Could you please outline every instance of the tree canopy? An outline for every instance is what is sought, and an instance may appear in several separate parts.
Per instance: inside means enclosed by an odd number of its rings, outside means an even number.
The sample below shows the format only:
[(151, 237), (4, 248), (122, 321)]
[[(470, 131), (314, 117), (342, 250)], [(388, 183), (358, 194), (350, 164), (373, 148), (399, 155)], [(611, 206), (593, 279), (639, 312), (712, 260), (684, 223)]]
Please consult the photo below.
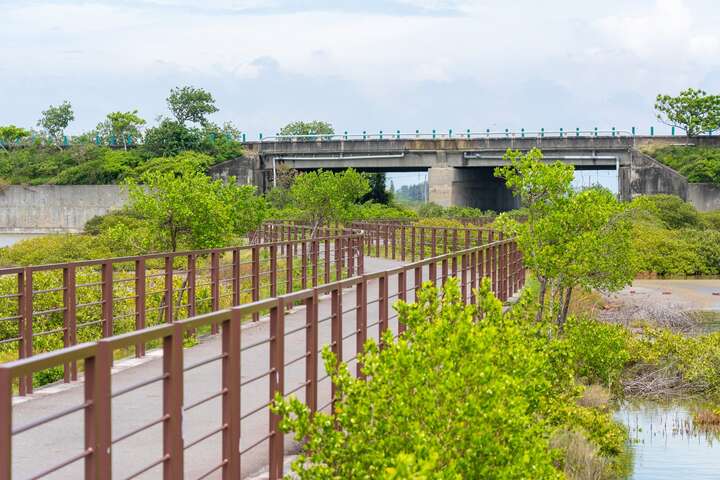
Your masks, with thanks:
[(149, 221), (159, 245), (174, 252), (181, 246), (192, 249), (204, 249), (225, 246), (232, 237), (243, 235), (255, 228), (262, 222), (266, 209), (264, 199), (255, 195), (255, 187), (237, 185), (232, 177), (227, 184), (220, 180), (214, 180), (202, 173), (192, 169), (188, 169), (182, 173), (154, 171), (144, 174), (140, 179), (142, 184), (134, 180), (129, 181), (130, 208), (143, 218)]
[(550, 296), (549, 312), (561, 329), (566, 319), (573, 288), (617, 290), (629, 283), (635, 274), (632, 258), (632, 225), (624, 205), (607, 189), (593, 188), (578, 192), (572, 191), (573, 167), (559, 162), (545, 163), (540, 150), (534, 149), (526, 154), (516, 151), (508, 151), (505, 158), (510, 164), (496, 169), (495, 175), (503, 178), (527, 210), (527, 221), (520, 222), (503, 213), (496, 222), (506, 232), (515, 236), (527, 267), (531, 269), (540, 282), (538, 319), (544, 314), (546, 294)]
[(679, 128), (685, 131), (688, 137), (717, 130), (720, 126), (720, 95), (708, 95), (704, 90), (689, 88), (682, 91), (676, 97), (665, 94), (659, 94), (656, 99), (655, 107), (658, 119), (665, 124)]
[(316, 135), (331, 135), (335, 133), (334, 129), (330, 123), (316, 120), (317, 121), (295, 121), (284, 126), (280, 131), (280, 135), (287, 136)]
[(190, 86), (174, 87), (167, 98), (168, 107), (178, 123), (185, 125), (188, 121), (205, 125), (207, 122), (207, 115), (217, 112), (218, 109), (215, 105), (215, 101), (211, 93), (203, 89)]
[(137, 110), (125, 112), (112, 112), (107, 115), (106, 120), (98, 125), (97, 130), (99, 135), (108, 140), (111, 144), (115, 142), (121, 145), (127, 150), (128, 144), (132, 141), (138, 143), (141, 138), (141, 128), (146, 122), (143, 118), (139, 117)]
[(43, 128), (53, 142), (59, 145), (63, 142), (64, 132), (67, 126), (75, 119), (71, 104), (67, 101), (65, 101), (57, 106), (50, 105), (47, 110), (43, 111), (37, 125)]
[(8, 125), (6, 126), (0, 126), (0, 147), (4, 148), (10, 145), (14, 142), (21, 140), (31, 135), (28, 130), (18, 127), (14, 125)]
[(296, 206), (302, 213), (306, 220), (312, 224), (314, 232), (321, 225), (329, 222), (342, 220), (349, 210), (351, 205), (357, 201), (370, 190), (368, 181), (364, 176), (353, 169), (348, 169), (342, 172), (335, 173), (331, 171), (321, 170), (313, 171), (301, 174), (296, 177), (290, 190)]

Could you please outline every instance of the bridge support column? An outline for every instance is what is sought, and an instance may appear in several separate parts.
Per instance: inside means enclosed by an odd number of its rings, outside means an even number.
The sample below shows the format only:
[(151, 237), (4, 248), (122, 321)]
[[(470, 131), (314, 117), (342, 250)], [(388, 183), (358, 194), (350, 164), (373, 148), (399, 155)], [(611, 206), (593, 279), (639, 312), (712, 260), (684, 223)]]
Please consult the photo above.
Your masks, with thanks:
[(452, 205), (479, 208), (484, 210), (505, 211), (519, 207), (519, 202), (505, 185), (503, 180), (495, 177), (493, 167), (448, 167), (431, 167), (428, 172), (429, 196), (429, 201), (446, 207)]

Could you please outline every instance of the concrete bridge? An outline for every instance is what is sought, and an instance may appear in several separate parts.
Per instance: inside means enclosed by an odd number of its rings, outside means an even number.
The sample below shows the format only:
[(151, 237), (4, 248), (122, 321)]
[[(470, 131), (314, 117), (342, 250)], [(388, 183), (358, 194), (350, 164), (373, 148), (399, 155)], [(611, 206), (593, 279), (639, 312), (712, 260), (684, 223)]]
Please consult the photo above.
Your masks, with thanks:
[[(558, 160), (574, 165), (577, 170), (616, 170), (618, 174), (618, 191), (621, 199), (628, 200), (637, 195), (655, 193), (674, 193), (702, 208), (705, 203), (720, 209), (720, 193), (691, 187), (683, 177), (637, 150), (639, 146), (685, 144), (685, 136), (638, 136), (615, 130), (609, 132), (529, 132), (494, 134), (431, 135), (381, 134), (272, 137), (260, 141), (247, 143), (247, 158), (222, 164), (213, 173), (222, 177), (231, 174), (255, 183), (263, 190), (272, 185), (273, 175), (280, 163), (301, 171), (320, 169), (339, 170), (351, 167), (366, 172), (428, 171), (429, 200), (444, 206), (457, 205), (502, 211), (518, 207), (517, 201), (501, 180), (494, 177), (493, 168), (503, 164), (502, 157), (508, 149), (527, 151), (533, 148), (540, 148), (548, 161)], [(691, 139), (694, 145), (720, 146), (720, 137), (704, 136)]]

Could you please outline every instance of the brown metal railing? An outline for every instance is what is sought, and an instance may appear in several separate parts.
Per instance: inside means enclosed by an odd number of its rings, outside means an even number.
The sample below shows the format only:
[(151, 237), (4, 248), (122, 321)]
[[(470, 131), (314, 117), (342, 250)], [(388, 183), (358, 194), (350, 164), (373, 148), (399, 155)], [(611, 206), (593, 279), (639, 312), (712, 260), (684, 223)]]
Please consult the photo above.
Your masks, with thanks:
[[(279, 417), (269, 412), (267, 407), (276, 394), (301, 396), (312, 411), (325, 410), (331, 406), (334, 392), (318, 356), (322, 345), (330, 345), (339, 360), (355, 364), (357, 375), (362, 373), (356, 357), (368, 337), (376, 338), (388, 328), (398, 336), (405, 328), (389, 308), (396, 299), (413, 301), (424, 280), (442, 284), (451, 276), (459, 278), (463, 301), (476, 302), (473, 290), (483, 278), (489, 278), (499, 299), (507, 299), (524, 284), (524, 271), (520, 255), (513, 240), (501, 240), (420, 260), (383, 271), (361, 274), (344, 279), (167, 324), (158, 325), (14, 361), (0, 365), (0, 480), (13, 479), (13, 442), (20, 434), (42, 426), (44, 435), (51, 431), (50, 423), (73, 413), (82, 412), (84, 447), (49, 465), (40, 467), (42, 455), (32, 465), (39, 473), (32, 472), (31, 478), (39, 478), (55, 471), (76, 468), (74, 478), (134, 478), (144, 472), (165, 478), (204, 478), (219, 472), (223, 479), (236, 479), (248, 473), (246, 465), (261, 456), (272, 480), (282, 476), (286, 437), (279, 430)], [(84, 400), (74, 407), (28, 420), (23, 425), (13, 426), (12, 386), (15, 378), (28, 378), (36, 371), (80, 361), (84, 366)], [(111, 365), (114, 352), (134, 345), (160, 340), (163, 352), (161, 373), (157, 376), (123, 389), (112, 388)], [(156, 420), (120, 433), (126, 419), (118, 418), (113, 409), (126, 393), (151, 384), (160, 384), (162, 391), (162, 408)], [(155, 427), (163, 429), (156, 442), (162, 447), (158, 457), (144, 464), (130, 467), (124, 463), (112, 466), (111, 457), (125, 440)], [(187, 332), (215, 326), (221, 330), (221, 340), (214, 355), (189, 365), (184, 359), (183, 340)], [(199, 399), (186, 400), (183, 393), (197, 393), (186, 384), (189, 370), (219, 362), (219, 389)], [(188, 412), (209, 404), (212, 399), (219, 399), (217, 425), (202, 424), (205, 433), (186, 439), (183, 432), (189, 429)], [(209, 440), (217, 442), (219, 454), (198, 472), (198, 461), (185, 463), (184, 456)], [(266, 335), (251, 340), (253, 333), (241, 328), (243, 320), (269, 311)], [(306, 309), (286, 317), (287, 305), (302, 304)], [(247, 425), (260, 425), (259, 433), (251, 429), (241, 435)], [(265, 361), (265, 365), (254, 366), (259, 372), (250, 370), (258, 359)], [(277, 251), (279, 247), (276, 243), (267, 248)]]
[[(31, 358), (36, 354), (133, 331), (271, 297), (363, 273), (362, 235), (348, 233), (341, 235), (290, 239), (226, 248), (85, 261), (58, 264), (0, 269), (0, 353), (3, 360)], [(62, 365), (62, 375), (65, 382), (77, 379), (77, 362), (73, 360)], [(18, 380), (18, 394), (23, 395), (33, 392), (33, 377), (21, 376)], [(138, 358), (145, 354), (146, 343), (139, 341), (129, 347)]]

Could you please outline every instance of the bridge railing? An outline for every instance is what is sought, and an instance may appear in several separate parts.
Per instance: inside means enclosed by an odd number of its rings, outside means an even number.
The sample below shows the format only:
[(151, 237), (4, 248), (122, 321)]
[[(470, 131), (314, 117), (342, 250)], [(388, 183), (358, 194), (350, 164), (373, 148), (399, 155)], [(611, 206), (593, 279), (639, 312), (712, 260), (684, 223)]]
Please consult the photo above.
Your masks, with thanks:
[[(32, 478), (40, 478), (62, 469), (74, 477), (111, 479), (113, 473), (127, 479), (146, 473), (182, 479), (191, 467), (200, 479), (219, 472), (223, 479), (236, 479), (248, 473), (244, 465), (250, 454), (265, 458), (271, 480), (282, 478), (285, 437), (279, 430), (280, 417), (269, 412), (268, 406), (276, 395), (297, 395), (313, 412), (330, 410), (336, 393), (318, 356), (322, 345), (330, 346), (339, 360), (350, 363), (357, 376), (363, 377), (357, 357), (368, 337), (378, 339), (386, 329), (399, 336), (405, 328), (390, 307), (397, 300), (413, 301), (424, 281), (442, 284), (451, 276), (459, 278), (463, 302), (476, 302), (473, 290), (487, 277), (500, 299), (506, 299), (524, 285), (523, 263), (513, 240), (502, 240), (427, 258), (384, 271), (363, 274), (311, 288), (285, 294), (167, 324), (158, 325), (0, 365), (0, 480), (13, 479), (13, 444), (19, 435), (39, 427), (49, 436), (54, 421), (79, 412), (84, 434), (82, 446), (54, 465), (42, 465), (42, 454), (32, 464), (38, 469)], [(83, 363), (84, 400), (77, 405), (13, 425), (12, 387), (14, 379), (31, 377), (37, 371), (71, 363)], [(157, 376), (124, 388), (114, 387), (111, 373), (113, 353), (149, 341), (161, 345), (163, 353), (162, 369)], [(128, 401), (125, 394), (150, 385), (160, 385), (162, 405), (156, 421), (133, 427), (113, 409), (118, 403)], [(216, 327), (222, 335), (212, 356), (190, 363), (184, 360), (183, 340), (188, 332)], [(157, 431), (157, 457), (116, 464), (114, 473), (112, 458), (136, 435), (155, 427)], [(220, 363), (217, 391), (206, 394), (188, 388), (188, 372), (212, 362)], [(270, 319), (264, 340), (247, 341), (247, 329), (240, 328), (244, 321), (267, 310)], [(206, 465), (183, 461), (186, 456), (207, 442), (217, 444), (217, 457)], [(191, 422), (189, 412), (218, 399), (217, 414), (201, 418), (218, 418), (217, 424)], [(286, 308), (292, 304), (305, 304), (299, 323), (286, 321)], [(263, 358), (262, 374), (248, 373), (248, 360), (256, 361)], [(191, 428), (199, 432), (191, 438), (186, 434)], [(343, 319), (349, 320), (353, 326), (348, 332)], [(58, 447), (72, 448), (69, 442)], [(328, 295), (330, 311), (325, 305)]]
[[(279, 295), (363, 273), (363, 242), (361, 234), (350, 232), (346, 234), (280, 240), (218, 249), (191, 251), (0, 269), (0, 361), (30, 358), (40, 353), (129, 332)], [(50, 383), (60, 378), (67, 382), (78, 379), (77, 362), (70, 362), (57, 369), (19, 378), (18, 393), (24, 395), (33, 391), (33, 381), (41, 384)], [(137, 342), (126, 352), (142, 358), (146, 349), (146, 342)]]
[(588, 130), (578, 128), (566, 130), (562, 128), (555, 130), (551, 129), (529, 130), (524, 129), (497, 131), (493, 130), (477, 131), (466, 130), (462, 131), (442, 131), (420, 132), (382, 131), (374, 132), (331, 134), (289, 135), (259, 136), (259, 142), (317, 142), (340, 141), (427, 140), (460, 140), (483, 139), (526, 138), (607, 137), (632, 137), (636, 135), (634, 127), (630, 130), (624, 130), (612, 128), (607, 130), (592, 129)]

